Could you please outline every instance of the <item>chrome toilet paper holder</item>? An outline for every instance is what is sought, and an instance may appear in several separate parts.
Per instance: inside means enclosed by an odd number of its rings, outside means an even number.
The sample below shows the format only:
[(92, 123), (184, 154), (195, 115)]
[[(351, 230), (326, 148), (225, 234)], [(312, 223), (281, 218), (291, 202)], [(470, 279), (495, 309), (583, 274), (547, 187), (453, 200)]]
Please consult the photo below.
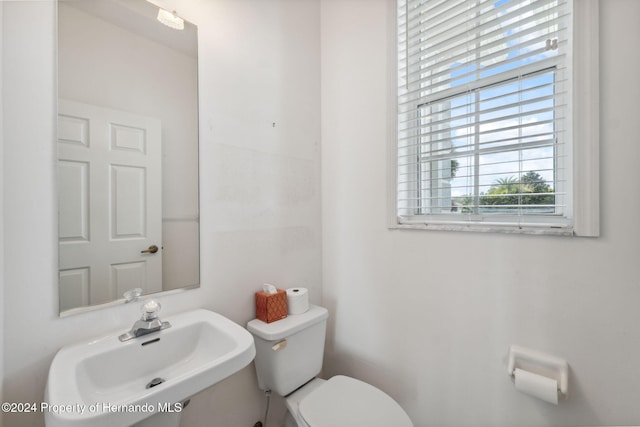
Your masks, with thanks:
[(515, 376), (515, 369), (517, 368), (553, 379), (557, 381), (559, 393), (565, 398), (568, 396), (568, 384), (569, 366), (566, 360), (534, 350), (519, 346), (513, 345), (509, 347), (508, 360), (508, 374), (513, 377)]

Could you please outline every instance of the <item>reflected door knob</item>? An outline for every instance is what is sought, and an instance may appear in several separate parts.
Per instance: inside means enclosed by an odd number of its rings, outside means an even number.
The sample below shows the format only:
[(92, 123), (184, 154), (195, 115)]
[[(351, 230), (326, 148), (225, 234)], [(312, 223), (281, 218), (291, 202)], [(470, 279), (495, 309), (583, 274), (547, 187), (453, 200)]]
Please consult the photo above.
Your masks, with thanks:
[(140, 253), (149, 253), (153, 254), (157, 252), (158, 252), (159, 249), (158, 246), (154, 245), (150, 245), (148, 249), (140, 251), (142, 252)]

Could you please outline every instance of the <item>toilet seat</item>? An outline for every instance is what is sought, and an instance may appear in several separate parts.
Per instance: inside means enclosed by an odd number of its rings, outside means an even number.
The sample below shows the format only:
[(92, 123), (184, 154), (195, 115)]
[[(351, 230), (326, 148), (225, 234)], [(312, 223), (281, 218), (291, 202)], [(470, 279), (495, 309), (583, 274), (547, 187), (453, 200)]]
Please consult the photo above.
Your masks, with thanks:
[(299, 413), (307, 424), (311, 427), (341, 427), (346, 426), (389, 427), (413, 427), (412, 422), (398, 403), (385, 393), (370, 384), (348, 377), (339, 375), (330, 379), (303, 398), (298, 407)]

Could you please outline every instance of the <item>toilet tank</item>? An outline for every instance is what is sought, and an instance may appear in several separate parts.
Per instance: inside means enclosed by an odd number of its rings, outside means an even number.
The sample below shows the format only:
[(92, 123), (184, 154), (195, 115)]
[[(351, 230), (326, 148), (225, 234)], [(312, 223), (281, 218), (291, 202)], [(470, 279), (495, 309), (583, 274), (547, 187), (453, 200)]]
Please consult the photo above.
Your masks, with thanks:
[(291, 315), (283, 319), (270, 323), (266, 323), (258, 319), (248, 322), (247, 328), (254, 336), (256, 349), (255, 364), (259, 387), (263, 390), (271, 390), (281, 396), (285, 396), (315, 377), (320, 371), (322, 366), (328, 309), (310, 304), (309, 310), (303, 314)]

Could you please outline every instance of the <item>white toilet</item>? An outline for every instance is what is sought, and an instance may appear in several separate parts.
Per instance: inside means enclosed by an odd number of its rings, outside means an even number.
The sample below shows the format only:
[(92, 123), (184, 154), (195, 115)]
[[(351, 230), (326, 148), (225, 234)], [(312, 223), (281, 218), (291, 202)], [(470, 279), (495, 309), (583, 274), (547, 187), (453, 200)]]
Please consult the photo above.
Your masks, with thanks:
[(389, 396), (375, 387), (364, 382), (345, 376), (336, 376), (326, 380), (314, 377), (320, 372), (322, 365), (326, 327), (328, 312), (326, 308), (310, 305), (309, 310), (303, 314), (291, 315), (284, 319), (271, 323), (266, 323), (257, 319), (248, 322), (247, 329), (254, 335), (256, 350), (255, 363), (259, 387), (263, 390), (269, 390), (285, 397), (288, 410), (286, 427), (351, 427), (356, 426), (379, 427), (414, 427), (406, 412)]

